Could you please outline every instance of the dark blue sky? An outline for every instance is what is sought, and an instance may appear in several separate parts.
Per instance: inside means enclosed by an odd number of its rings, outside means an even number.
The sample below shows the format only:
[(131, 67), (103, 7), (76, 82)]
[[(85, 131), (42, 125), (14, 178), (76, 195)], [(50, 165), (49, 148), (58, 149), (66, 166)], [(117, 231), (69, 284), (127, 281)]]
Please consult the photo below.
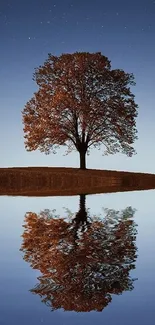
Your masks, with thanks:
[(134, 144), (138, 154), (132, 158), (128, 158), (123, 155), (117, 155), (104, 157), (96, 150), (92, 150), (88, 160), (88, 168), (105, 168), (131, 170), (137, 170), (155, 172), (154, 162), (155, 156), (155, 149), (152, 145), (155, 137), (154, 125), (155, 119), (155, 101), (154, 97), (155, 87), (155, 0), (132, 0), (128, 1), (100, 0), (91, 1), (85, 0), (72, 1), (62, 0), (55, 1), (43, 0), (14, 0), (10, 1), (0, 0), (0, 108), (1, 113), (0, 126), (0, 144), (2, 155), (0, 167), (36, 165), (57, 166), (79, 166), (79, 158), (76, 152), (63, 157), (63, 149), (58, 151), (57, 155), (46, 156), (38, 151), (27, 153), (24, 147), (21, 111), (27, 101), (31, 98), (36, 87), (32, 79), (34, 68), (43, 64), (49, 52), (56, 55), (78, 51), (101, 52), (111, 60), (112, 68), (120, 68), (128, 72), (134, 72), (137, 86), (133, 88), (139, 108), (139, 115), (137, 121), (139, 140)]

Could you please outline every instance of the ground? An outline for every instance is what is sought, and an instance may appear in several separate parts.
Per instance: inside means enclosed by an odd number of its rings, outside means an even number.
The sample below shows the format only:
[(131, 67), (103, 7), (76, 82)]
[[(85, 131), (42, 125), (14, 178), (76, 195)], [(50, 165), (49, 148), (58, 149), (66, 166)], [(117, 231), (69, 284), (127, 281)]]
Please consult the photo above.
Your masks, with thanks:
[(0, 168), (0, 195), (14, 195), (37, 196), (54, 196), (86, 194), (91, 194), (112, 192), (151, 189), (155, 188), (155, 174), (136, 173), (120, 171), (100, 170), (90, 169), (82, 170), (78, 168), (49, 167), (13, 167), (11, 168)]

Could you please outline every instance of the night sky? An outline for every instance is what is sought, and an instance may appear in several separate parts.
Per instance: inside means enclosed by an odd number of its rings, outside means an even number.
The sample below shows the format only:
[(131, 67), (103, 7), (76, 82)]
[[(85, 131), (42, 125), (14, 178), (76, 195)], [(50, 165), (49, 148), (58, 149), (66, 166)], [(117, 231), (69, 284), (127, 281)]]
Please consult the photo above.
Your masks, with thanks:
[(0, 0), (0, 128), (0, 146), (1, 150), (0, 167), (21, 166), (62, 166), (79, 167), (79, 159), (78, 154), (74, 152), (66, 156), (63, 148), (59, 150), (56, 155), (46, 155), (38, 151), (26, 152), (24, 145), (22, 118), (21, 112), (25, 104), (33, 95), (37, 88), (32, 79), (34, 68), (44, 63), (49, 53), (60, 55), (64, 53), (73, 53), (77, 51), (100, 52), (111, 60), (112, 68), (119, 68), (135, 75), (136, 85), (133, 89), (135, 100), (139, 107), (139, 115), (137, 119), (138, 139), (135, 143), (136, 155), (130, 158), (122, 154), (102, 156), (102, 150), (92, 149), (87, 159), (87, 168), (111, 169), (150, 172), (155, 173), (155, 96), (155, 1), (151, 0), (110, 0), (106, 1), (102, 0), (77, 0), (73, 1), (61, 0), (56, 1), (44, 0)]

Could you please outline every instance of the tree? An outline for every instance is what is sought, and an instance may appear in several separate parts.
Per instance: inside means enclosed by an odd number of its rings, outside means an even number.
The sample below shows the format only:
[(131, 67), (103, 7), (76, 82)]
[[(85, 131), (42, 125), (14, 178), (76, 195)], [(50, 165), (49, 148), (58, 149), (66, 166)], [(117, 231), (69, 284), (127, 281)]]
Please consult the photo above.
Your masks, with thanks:
[(97, 53), (78, 52), (71, 54), (63, 54), (58, 57), (49, 54), (43, 66), (36, 67), (33, 79), (38, 84), (39, 89), (27, 103), (22, 112), (24, 128), (25, 147), (29, 152), (38, 149), (46, 154), (51, 152), (56, 153), (56, 149), (63, 145), (67, 147), (67, 154), (73, 150), (78, 150), (80, 157), (80, 169), (86, 169), (86, 152), (89, 154), (90, 147), (99, 147), (103, 144), (105, 148), (104, 154), (113, 154), (119, 152), (132, 156), (135, 151), (132, 145), (137, 138), (137, 134), (135, 118), (137, 117), (137, 105), (134, 100), (134, 96), (131, 91), (129, 85), (135, 85), (133, 74), (126, 73), (122, 70), (118, 69), (112, 70), (110, 62), (107, 57), (103, 56), (100, 52)]
[(41, 274), (38, 278), (38, 282), (31, 292), (40, 296), (43, 302), (53, 310), (61, 308), (65, 310), (84, 311), (84, 312), (94, 310), (101, 311), (111, 302), (113, 294), (121, 294), (125, 291), (132, 290), (134, 280), (130, 275), (130, 270), (135, 269), (136, 251), (137, 249), (135, 244), (136, 236), (136, 223), (132, 220), (135, 210), (129, 207), (120, 212), (115, 210), (105, 209), (105, 218), (93, 216), (88, 218), (85, 206), (85, 198), (81, 195), (79, 213), (73, 214), (70, 213), (67, 218), (61, 218), (48, 210), (43, 211), (39, 214), (27, 212), (25, 219), (23, 238), (21, 249), (24, 253), (24, 257), (25, 261), (29, 262), (32, 268), (40, 270)]

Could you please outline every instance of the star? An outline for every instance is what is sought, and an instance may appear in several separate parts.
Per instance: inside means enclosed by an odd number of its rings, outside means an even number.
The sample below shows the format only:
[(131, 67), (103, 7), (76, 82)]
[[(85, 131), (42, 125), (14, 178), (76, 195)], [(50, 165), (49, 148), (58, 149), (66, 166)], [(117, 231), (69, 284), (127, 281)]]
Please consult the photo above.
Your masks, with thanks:
[(30, 40), (34, 39), (35, 41), (36, 37), (33, 37), (29, 36), (28, 39)]

